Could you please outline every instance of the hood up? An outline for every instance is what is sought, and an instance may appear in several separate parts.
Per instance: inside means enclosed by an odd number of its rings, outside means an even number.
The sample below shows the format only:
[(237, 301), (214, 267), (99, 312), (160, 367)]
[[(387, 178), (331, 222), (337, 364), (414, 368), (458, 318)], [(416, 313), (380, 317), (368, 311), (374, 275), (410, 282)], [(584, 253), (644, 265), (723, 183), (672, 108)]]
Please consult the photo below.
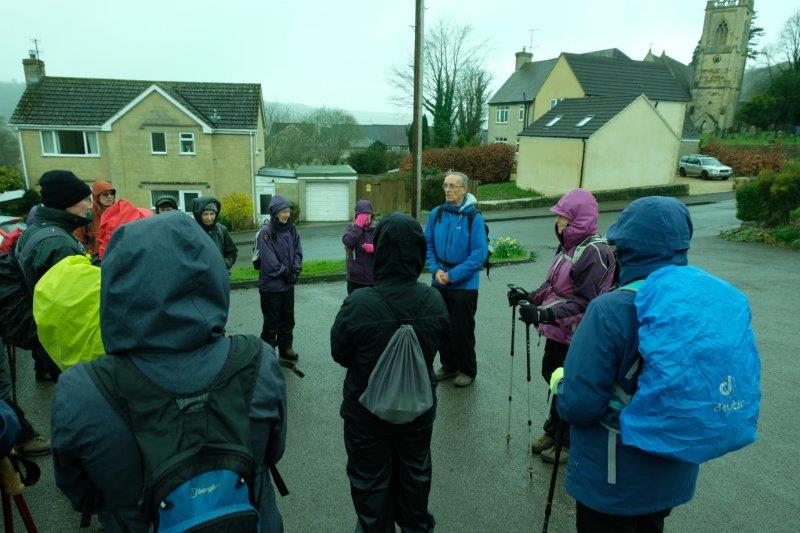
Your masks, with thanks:
[[(218, 221), (221, 209), (221, 204), (219, 200), (211, 196), (202, 196), (194, 200), (192, 209), (194, 217), (198, 224), (200, 224), (202, 228), (208, 229), (212, 228)], [(205, 226), (202, 221), (202, 214), (208, 204), (214, 204), (216, 207), (216, 211), (217, 215), (214, 223), (210, 226)]]
[(110, 182), (103, 180), (93, 181), (91, 186), (92, 196), (92, 206), (93, 220), (100, 220), (100, 216), (107, 208), (101, 205), (99, 201), (99, 196), (103, 193), (109, 191), (116, 191)]
[(357, 202), (355, 206), (354, 211), (356, 215), (363, 213), (373, 214), (373, 207), (371, 203), (367, 200), (362, 199)]
[(271, 200), (269, 206), (269, 210), (271, 222), (275, 230), (282, 230), (288, 228), (292, 222), (291, 219), (286, 224), (282, 224), (278, 221), (277, 214), (282, 210), (288, 207), (289, 208), (293, 207), (293, 203), (280, 195), (275, 195)]
[(556, 235), (566, 250), (570, 250), (588, 237), (597, 233), (598, 205), (593, 195), (587, 190), (579, 188), (566, 193), (549, 211), (569, 219), (570, 223), (560, 236), (556, 230)]
[(163, 195), (158, 197), (155, 203), (154, 207), (155, 207), (157, 211), (159, 207), (166, 205), (170, 205), (174, 209), (178, 210), (178, 205), (174, 197), (167, 195)]
[(416, 281), (422, 271), (425, 262), (426, 250), (426, 241), (420, 224), (413, 218), (405, 214), (393, 213), (382, 220), (375, 229), (374, 240), (376, 244), (374, 266), (374, 274), (377, 282), (398, 281), (412, 282)]
[(172, 212), (122, 225), (114, 232), (102, 263), (100, 314), (103, 343), (109, 354), (144, 353), (167, 354), (192, 350), (210, 343), (223, 335), (228, 313), (230, 282), (222, 257), (212, 240), (207, 238), (197, 224), (179, 212)]
[(620, 274), (620, 283), (624, 284), (647, 277), (652, 272), (670, 264), (684, 267), (688, 262), (688, 252), (693, 231), (693, 227), (689, 211), (683, 203), (674, 198), (656, 196), (638, 199), (629, 204), (620, 214), (618, 220), (608, 229), (608, 240), (610, 244), (615, 245), (621, 265)]

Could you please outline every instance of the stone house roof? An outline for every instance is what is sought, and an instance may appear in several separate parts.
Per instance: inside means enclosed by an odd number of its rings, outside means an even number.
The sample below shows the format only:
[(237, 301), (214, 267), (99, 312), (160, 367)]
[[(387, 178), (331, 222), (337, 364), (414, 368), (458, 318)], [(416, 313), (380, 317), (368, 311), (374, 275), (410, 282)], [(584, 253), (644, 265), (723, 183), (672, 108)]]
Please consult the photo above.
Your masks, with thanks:
[[(638, 95), (625, 95), (627, 96), (591, 97), (564, 99), (521, 132), (519, 136), (535, 137), (588, 138), (640, 96)], [(580, 126), (577, 125), (591, 115), (592, 118)]]
[(37, 83), (27, 86), (10, 120), (11, 124), (26, 125), (83, 126), (101, 126), (153, 85), (159, 88), (210, 127), (222, 129), (257, 129), (261, 98), (261, 84), (154, 81), (57, 77), (46, 76)]

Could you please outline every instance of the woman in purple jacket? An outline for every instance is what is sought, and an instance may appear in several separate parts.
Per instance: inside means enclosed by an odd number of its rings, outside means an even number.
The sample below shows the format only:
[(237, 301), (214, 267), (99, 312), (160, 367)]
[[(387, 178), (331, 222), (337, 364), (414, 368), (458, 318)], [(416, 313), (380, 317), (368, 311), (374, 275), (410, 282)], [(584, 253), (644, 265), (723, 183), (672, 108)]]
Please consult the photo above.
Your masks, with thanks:
[[(555, 369), (563, 366), (572, 337), (590, 301), (611, 288), (616, 270), (616, 262), (614, 254), (604, 238), (600, 237), (597, 230), (598, 208), (596, 200), (588, 190), (574, 189), (563, 196), (551, 210), (556, 215), (555, 232), (559, 244), (544, 283), (535, 291), (528, 293), (520, 289), (511, 289), (508, 294), (509, 305), (516, 305), (522, 300), (528, 300), (532, 305), (520, 308), (520, 319), (529, 325), (533, 324), (546, 339), (541, 371), (545, 381), (549, 384), (551, 375)], [(532, 443), (532, 453), (540, 453), (545, 462), (554, 462), (555, 435), (561, 422), (556, 409), (555, 397), (548, 418), (544, 425), (544, 434)], [(563, 447), (559, 462), (567, 462), (570, 430), (565, 426), (563, 430)]]
[(353, 222), (348, 225), (342, 238), (346, 250), (347, 266), (347, 287), (348, 295), (359, 288), (373, 286), (375, 281), (373, 272), (374, 256), (373, 231), (374, 227), (372, 218), (373, 210), (372, 204), (367, 200), (359, 200), (355, 207), (355, 216)]
[(263, 317), (262, 340), (278, 350), (279, 361), (282, 365), (291, 367), (297, 363), (299, 356), (293, 348), (294, 308), (294, 286), (301, 272), (303, 255), (299, 236), (295, 227), (291, 220), (292, 203), (279, 195), (275, 195), (269, 204), (270, 219), (262, 227), (257, 236), (257, 245), (260, 259), (259, 282), (259, 292)]

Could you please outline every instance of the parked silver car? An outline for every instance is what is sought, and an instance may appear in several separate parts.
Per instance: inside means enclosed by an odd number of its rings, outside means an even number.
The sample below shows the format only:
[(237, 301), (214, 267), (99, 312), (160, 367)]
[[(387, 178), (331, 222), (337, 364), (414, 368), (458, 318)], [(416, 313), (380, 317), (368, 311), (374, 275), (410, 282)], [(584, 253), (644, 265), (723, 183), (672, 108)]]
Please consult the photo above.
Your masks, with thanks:
[(698, 176), (704, 179), (717, 179), (727, 180), (732, 174), (732, 168), (721, 164), (716, 158), (709, 156), (698, 154), (689, 154), (682, 157), (679, 162), (678, 169), (680, 176)]

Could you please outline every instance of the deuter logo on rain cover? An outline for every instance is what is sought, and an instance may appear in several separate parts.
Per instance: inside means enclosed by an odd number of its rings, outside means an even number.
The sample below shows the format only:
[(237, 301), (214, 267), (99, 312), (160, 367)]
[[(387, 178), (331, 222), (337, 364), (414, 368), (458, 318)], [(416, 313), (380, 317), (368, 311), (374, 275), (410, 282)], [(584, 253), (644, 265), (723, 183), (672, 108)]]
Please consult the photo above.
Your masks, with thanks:
[[(715, 412), (723, 412), (736, 411), (742, 409), (746, 403), (742, 400), (738, 401), (733, 400), (725, 403), (717, 403), (714, 409)], [(726, 380), (720, 383), (719, 387), (719, 391), (723, 396), (730, 397), (734, 391), (734, 378), (730, 375), (728, 375)]]

